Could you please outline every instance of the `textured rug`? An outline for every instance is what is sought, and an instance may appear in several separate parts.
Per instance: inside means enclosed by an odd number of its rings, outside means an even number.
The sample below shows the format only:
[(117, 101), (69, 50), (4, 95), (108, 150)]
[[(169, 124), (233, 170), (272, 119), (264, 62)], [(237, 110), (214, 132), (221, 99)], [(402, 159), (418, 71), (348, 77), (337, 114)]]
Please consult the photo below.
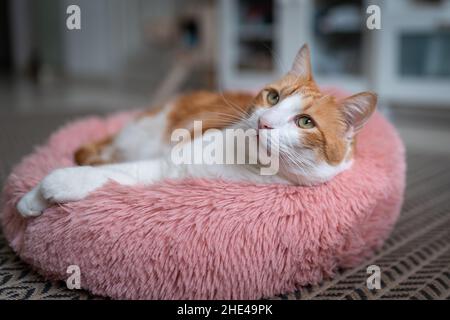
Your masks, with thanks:
[[(315, 286), (305, 287), (298, 291), (275, 297), (266, 297), (277, 299), (450, 299), (450, 168), (448, 155), (442, 155), (411, 151), (408, 155), (408, 174), (405, 202), (401, 216), (391, 236), (380, 251), (372, 258), (356, 268), (341, 271), (335, 278)], [(0, 299), (98, 299), (84, 291), (66, 289), (65, 282), (47, 282), (17, 258), (0, 233)], [(36, 116), (22, 118), (1, 121), (2, 129), (5, 133), (0, 141), (0, 184), (3, 182), (12, 165), (23, 155), (30, 151), (32, 145), (43, 141), (50, 132), (67, 120), (68, 116), (53, 116), (46, 118), (41, 129), (36, 131)], [(368, 265), (378, 265), (381, 270), (381, 290), (369, 290), (366, 285), (368, 275), (366, 270)]]

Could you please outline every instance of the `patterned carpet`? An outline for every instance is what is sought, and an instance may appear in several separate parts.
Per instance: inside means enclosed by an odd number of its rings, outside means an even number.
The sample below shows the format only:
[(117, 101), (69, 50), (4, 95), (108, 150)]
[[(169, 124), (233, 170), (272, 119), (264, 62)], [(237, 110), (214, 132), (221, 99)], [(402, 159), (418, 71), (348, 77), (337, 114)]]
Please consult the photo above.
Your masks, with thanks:
[[(355, 269), (341, 270), (337, 276), (316, 286), (305, 287), (299, 291), (275, 297), (275, 299), (450, 299), (450, 175), (448, 155), (433, 154), (414, 151), (408, 153), (408, 165), (406, 198), (401, 216), (391, 236), (380, 251), (364, 264)], [(84, 291), (67, 289), (64, 282), (47, 282), (16, 257), (0, 233), (0, 299), (96, 299)], [(29, 152), (34, 144), (42, 141), (55, 128), (70, 118), (53, 114), (40, 123), (35, 116), (23, 117), (19, 120), (2, 118), (1, 125), (4, 134), (0, 141), (1, 164), (0, 169), (0, 185), (13, 165), (23, 155)], [(381, 290), (369, 290), (366, 286), (367, 273), (366, 268), (373, 263), (381, 268)], [(44, 124), (36, 135), (35, 129), (32, 134), (30, 128), (36, 127), (36, 123)]]

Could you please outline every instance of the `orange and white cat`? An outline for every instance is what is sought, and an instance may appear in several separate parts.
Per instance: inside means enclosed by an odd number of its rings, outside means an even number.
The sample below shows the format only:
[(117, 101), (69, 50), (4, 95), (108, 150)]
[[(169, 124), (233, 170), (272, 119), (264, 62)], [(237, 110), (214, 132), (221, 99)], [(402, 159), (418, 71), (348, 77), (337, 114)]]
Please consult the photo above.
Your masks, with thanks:
[[(18, 202), (17, 209), (24, 216), (36, 216), (53, 203), (60, 203), (81, 200), (111, 180), (124, 185), (151, 184), (164, 179), (201, 178), (217, 178), (255, 183), (281, 183), (299, 185), (312, 185), (325, 182), (351, 166), (353, 159), (355, 136), (375, 110), (377, 98), (373, 92), (363, 92), (341, 99), (322, 93), (312, 77), (309, 49), (305, 44), (299, 51), (290, 71), (280, 79), (266, 86), (255, 96), (246, 93), (230, 92), (223, 93), (197, 92), (180, 96), (158, 110), (140, 114), (115, 136), (83, 146), (75, 153), (75, 160), (80, 166), (54, 170)], [(173, 145), (170, 140), (171, 134), (176, 128), (184, 128), (192, 132), (194, 120), (201, 121), (204, 134), (196, 139), (209, 140), (208, 129), (213, 128), (223, 130), (231, 128), (254, 129), (266, 138), (273, 129), (278, 131), (277, 147), (279, 154), (279, 171), (273, 175), (261, 175), (257, 169), (258, 165), (240, 164), (184, 164), (174, 163), (169, 155)], [(195, 143), (195, 139), (185, 144), (186, 149)]]

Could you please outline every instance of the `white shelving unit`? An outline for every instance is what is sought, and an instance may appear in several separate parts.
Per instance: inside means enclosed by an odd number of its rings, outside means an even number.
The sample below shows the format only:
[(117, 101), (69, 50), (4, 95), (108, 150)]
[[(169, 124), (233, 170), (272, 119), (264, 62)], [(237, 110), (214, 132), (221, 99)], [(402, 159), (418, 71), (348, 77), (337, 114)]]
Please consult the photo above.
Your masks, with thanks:
[(442, 106), (450, 106), (450, 0), (445, 0), (428, 2), (422, 1), (399, 0), (401, 1), (378, 1), (383, 13), (383, 32), (375, 32), (373, 37), (374, 59), (372, 64), (383, 66), (374, 72), (373, 79), (375, 89), (389, 102), (405, 104), (412, 106), (432, 104)]
[(264, 42), (271, 42), (272, 45), (274, 28), (270, 22), (266, 23), (260, 22), (248, 22), (244, 25), (240, 19), (239, 14), (242, 10), (242, 1), (234, 0), (229, 1), (225, 0), (221, 0), (219, 9), (220, 15), (220, 25), (219, 30), (220, 34), (218, 67), (219, 73), (219, 86), (225, 89), (255, 88), (274, 77), (277, 74), (273, 68), (260, 70), (265, 68), (244, 68), (240, 67), (242, 60), (239, 56), (245, 48), (242, 44), (244, 42), (254, 41), (261, 44), (262, 48)]
[[(314, 26), (317, 22), (314, 18), (314, 14), (321, 2), (310, 0), (271, 0), (258, 1), (236, 0), (221, 0), (219, 9), (221, 20), (219, 29), (221, 33), (219, 65), (219, 84), (223, 89), (257, 88), (288, 71), (295, 55), (300, 46), (305, 42), (309, 43), (313, 51), (313, 63), (316, 71), (317, 65), (320, 61), (316, 59), (319, 55), (317, 50), (324, 41), (314, 33)], [(330, 73), (325, 70), (323, 73), (315, 71), (316, 79), (323, 85), (328, 86), (338, 85), (349, 90), (362, 90), (368, 86), (364, 75), (338, 72)], [(252, 68), (242, 68), (241, 61), (245, 56), (242, 52), (247, 44), (253, 42), (261, 54), (265, 54), (271, 68), (260, 68), (256, 65)], [(260, 23), (242, 22), (243, 15), (252, 15), (248, 11), (261, 9), (261, 3), (271, 11), (272, 17), (272, 22)], [(347, 35), (360, 34), (361, 30), (339, 30), (342, 37)], [(254, 4), (254, 8), (248, 8), (247, 4)], [(328, 35), (335, 35), (331, 31)], [(327, 3), (322, 1), (322, 5)]]
[[(342, 1), (308, 0), (221, 0), (219, 9), (220, 25), (220, 56), (218, 60), (219, 84), (222, 89), (256, 89), (271, 81), (288, 70), (299, 47), (306, 42), (310, 45), (312, 52), (312, 61), (316, 79), (323, 86), (336, 86), (354, 92), (370, 89), (377, 91), (386, 102), (423, 105), (429, 103), (450, 106), (450, 0), (431, 1), (409, 0), (388, 1), (384, 0), (346, 0)], [(366, 25), (366, 9), (369, 4), (380, 5), (382, 26), (382, 30), (367, 30)], [(409, 48), (415, 48), (415, 57)], [(249, 64), (242, 63), (249, 60)]]

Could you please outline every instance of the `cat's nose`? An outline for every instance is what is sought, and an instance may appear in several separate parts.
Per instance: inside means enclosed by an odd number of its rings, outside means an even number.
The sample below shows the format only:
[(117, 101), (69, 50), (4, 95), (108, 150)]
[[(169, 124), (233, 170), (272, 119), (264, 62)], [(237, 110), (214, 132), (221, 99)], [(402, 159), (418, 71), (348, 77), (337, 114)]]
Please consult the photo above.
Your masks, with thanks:
[(268, 122), (263, 119), (260, 118), (258, 124), (258, 128), (261, 129), (273, 129), (273, 128)]

